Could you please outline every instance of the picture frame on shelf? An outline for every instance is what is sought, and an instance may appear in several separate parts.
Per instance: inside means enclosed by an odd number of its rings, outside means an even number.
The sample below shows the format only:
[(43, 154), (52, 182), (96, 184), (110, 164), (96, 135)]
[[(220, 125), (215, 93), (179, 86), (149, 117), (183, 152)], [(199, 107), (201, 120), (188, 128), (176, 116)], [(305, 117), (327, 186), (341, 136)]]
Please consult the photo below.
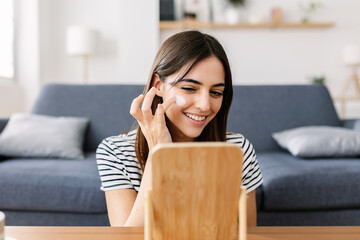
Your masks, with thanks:
[(184, 4), (183, 9), (184, 16), (193, 16), (194, 20), (196, 20), (202, 22), (211, 22), (211, 0), (184, 0)]

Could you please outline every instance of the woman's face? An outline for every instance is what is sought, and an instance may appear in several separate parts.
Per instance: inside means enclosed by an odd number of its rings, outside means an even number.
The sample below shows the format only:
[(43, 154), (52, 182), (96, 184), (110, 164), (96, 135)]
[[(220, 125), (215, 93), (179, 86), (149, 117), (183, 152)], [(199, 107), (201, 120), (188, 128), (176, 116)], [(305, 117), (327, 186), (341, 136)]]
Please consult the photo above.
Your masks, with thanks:
[(170, 106), (166, 111), (166, 115), (170, 121), (168, 127), (174, 142), (192, 141), (201, 134), (206, 125), (214, 118), (220, 109), (222, 104), (224, 88), (225, 88), (225, 74), (223, 66), (219, 59), (215, 55), (208, 58), (201, 61), (195, 65), (189, 73), (174, 86), (170, 83), (173, 83), (177, 80), (183, 69), (182, 69), (166, 78), (165, 83), (161, 83), (160, 90), (161, 95), (164, 101), (173, 96), (182, 96), (185, 100), (185, 104), (181, 107), (175, 103)]

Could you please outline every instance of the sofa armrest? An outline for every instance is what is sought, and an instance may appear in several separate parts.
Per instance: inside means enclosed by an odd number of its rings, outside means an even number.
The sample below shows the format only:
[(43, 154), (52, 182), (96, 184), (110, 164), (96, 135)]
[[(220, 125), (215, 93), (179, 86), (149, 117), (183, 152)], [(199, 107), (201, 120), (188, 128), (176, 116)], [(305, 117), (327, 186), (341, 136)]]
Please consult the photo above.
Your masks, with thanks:
[(0, 118), (0, 134), (2, 132), (9, 120), (9, 118)]
[(346, 120), (342, 120), (342, 123), (343, 127), (355, 130), (360, 131), (360, 119), (344, 119)]
[[(9, 118), (0, 118), (0, 135), (1, 133), (5, 127), (9, 120)], [(0, 155), (0, 161), (4, 159), (6, 159), (6, 157)]]

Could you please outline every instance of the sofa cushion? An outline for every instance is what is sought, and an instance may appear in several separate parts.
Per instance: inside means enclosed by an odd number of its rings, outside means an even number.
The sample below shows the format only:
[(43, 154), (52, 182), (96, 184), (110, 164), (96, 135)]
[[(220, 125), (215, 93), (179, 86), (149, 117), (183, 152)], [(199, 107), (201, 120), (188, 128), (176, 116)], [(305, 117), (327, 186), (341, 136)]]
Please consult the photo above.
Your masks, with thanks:
[(94, 151), (104, 138), (130, 130), (135, 120), (129, 113), (132, 100), (144, 91), (144, 85), (126, 85), (118, 84), (98, 85), (94, 84), (88, 85), (60, 84), (48, 84), (43, 86), (34, 106), (31, 113), (55, 116), (72, 116), (85, 117), (90, 120), (88, 130), (85, 136), (84, 151)]
[[(6, 216), (6, 225), (9, 226), (88, 226), (109, 226), (109, 219), (107, 213), (79, 213), (57, 212), (31, 211), (16, 211), (6, 210), (4, 212)], [(14, 240), (6, 238), (5, 240)], [(61, 238), (64, 239), (70, 239), (68, 238)], [(106, 239), (105, 237), (102, 239)], [(50, 240), (49, 238), (46, 239)]]
[(66, 158), (71, 159), (75, 158), (80, 159), (84, 159), (83, 150), (82, 151), (85, 130), (89, 119), (76, 117), (55, 117), (43, 115), (31, 114), (17, 113), (12, 115), (4, 130), (0, 134), (0, 155), (16, 157), (37, 157)]
[(106, 209), (104, 193), (100, 189), (101, 182), (98, 173), (95, 157), (95, 153), (87, 154), (85, 159), (81, 160), (45, 159), (14, 159), (4, 160), (0, 162), (0, 209), (6, 210), (68, 212), (91, 213), (105, 213)]
[(341, 127), (317, 126), (309, 126), (307, 127), (303, 127), (291, 129), (279, 132), (273, 134), (273, 137), (281, 147), (289, 151), (292, 155), (305, 158), (333, 157), (343, 157), (360, 156), (360, 131), (357, 131)]
[(310, 210), (333, 209), (339, 209), (360, 208), (360, 158), (346, 159), (335, 159), (307, 160), (295, 157), (285, 152), (268, 152), (266, 153), (258, 153), (258, 160), (264, 181), (262, 185), (263, 197), (262, 210)]
[(319, 84), (315, 85), (269, 85), (247, 86), (234, 86), (234, 96), (228, 119), (228, 131), (241, 133), (252, 142), (257, 152), (266, 151), (279, 151), (281, 149), (272, 138), (272, 133), (296, 127), (316, 125), (340, 126), (341, 122), (338, 117), (331, 97), (325, 86)]

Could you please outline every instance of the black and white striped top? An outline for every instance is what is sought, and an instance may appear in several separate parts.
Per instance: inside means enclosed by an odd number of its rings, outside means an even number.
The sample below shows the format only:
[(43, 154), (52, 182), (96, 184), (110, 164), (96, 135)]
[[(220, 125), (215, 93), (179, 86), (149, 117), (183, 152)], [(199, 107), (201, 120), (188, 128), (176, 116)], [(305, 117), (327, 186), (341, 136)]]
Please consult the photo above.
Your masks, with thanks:
[[(135, 146), (136, 130), (134, 130), (126, 134), (122, 134), (104, 139), (98, 147), (96, 154), (98, 169), (102, 184), (101, 185), (101, 190), (130, 189), (134, 189), (137, 193), (139, 190), (142, 171), (140, 165), (137, 159), (134, 146)], [(263, 180), (259, 167), (255, 151), (251, 143), (241, 134), (227, 133), (227, 142), (235, 143), (242, 148), (244, 155), (243, 173), (242, 180), (242, 185), (246, 188), (248, 193), (255, 189), (262, 184)]]

